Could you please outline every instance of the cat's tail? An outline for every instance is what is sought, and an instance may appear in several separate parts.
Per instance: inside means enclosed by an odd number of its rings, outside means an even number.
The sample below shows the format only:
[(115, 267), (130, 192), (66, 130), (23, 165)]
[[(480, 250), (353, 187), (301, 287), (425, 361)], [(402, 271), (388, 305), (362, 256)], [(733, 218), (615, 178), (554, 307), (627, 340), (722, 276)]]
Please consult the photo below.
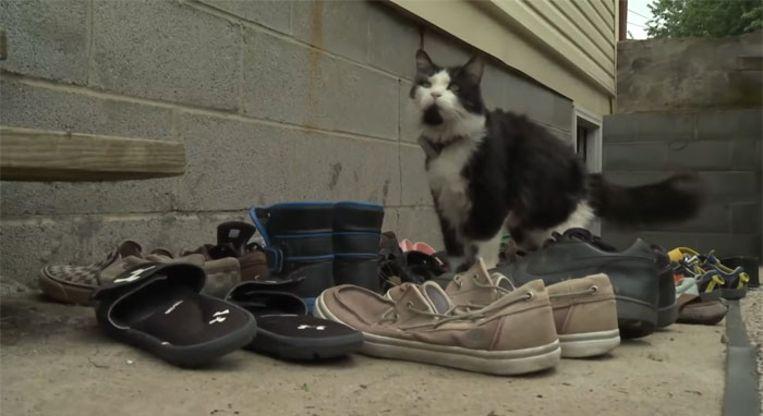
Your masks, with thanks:
[(641, 186), (629, 187), (613, 184), (607, 181), (599, 174), (589, 174), (588, 179), (589, 203), (598, 217), (620, 225), (634, 226), (639, 224), (673, 222), (690, 219), (696, 215), (700, 209), (704, 200), (703, 183), (697, 175), (692, 173), (680, 173), (672, 176), (662, 181)]

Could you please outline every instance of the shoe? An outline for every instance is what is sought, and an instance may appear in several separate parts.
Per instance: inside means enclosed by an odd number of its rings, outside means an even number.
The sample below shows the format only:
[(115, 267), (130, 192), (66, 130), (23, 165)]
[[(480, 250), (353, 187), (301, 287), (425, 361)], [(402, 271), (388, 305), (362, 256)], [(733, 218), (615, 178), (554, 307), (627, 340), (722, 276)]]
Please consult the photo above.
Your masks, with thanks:
[(194, 250), (183, 252), (180, 257), (195, 255), (203, 256), (203, 267), (207, 275), (206, 283), (202, 293), (222, 298), (236, 285), (245, 281), (267, 279), (269, 275), (267, 257), (264, 251), (255, 243), (250, 244), (249, 241), (257, 231), (251, 224), (239, 221), (227, 221), (217, 226), (217, 241), (215, 245), (206, 244)]
[(679, 308), (676, 299), (675, 279), (674, 278), (675, 272), (669, 257), (665, 251), (659, 246), (652, 244), (651, 247), (654, 254), (658, 271), (659, 290), (658, 315), (657, 328), (664, 328), (676, 322), (679, 312)]
[(293, 288), (296, 294), (303, 298), (312, 311), (315, 297), (325, 289), (336, 284), (357, 284), (375, 291), (381, 290), (378, 272), (379, 244), (384, 211), (380, 205), (357, 202), (299, 202), (278, 204), (265, 208), (251, 207), (249, 215), (265, 242), (264, 250), (268, 255), (271, 277), (284, 280), (296, 279)]
[(721, 262), (728, 267), (733, 268), (742, 267), (749, 276), (750, 280), (747, 285), (747, 286), (752, 288), (759, 287), (760, 283), (759, 274), (759, 262), (756, 258), (752, 257), (737, 256), (737, 257), (722, 258)]
[(712, 251), (704, 257), (703, 268), (715, 270), (725, 282), (721, 287), (721, 297), (731, 300), (735, 300), (743, 298), (747, 292), (747, 287), (751, 279), (748, 273), (741, 267), (737, 267), (733, 269), (723, 264), (718, 258), (714, 256)]
[(275, 290), (265, 290), (256, 282), (244, 282), (233, 288), (226, 299), (244, 308), (254, 316), (258, 325), (257, 337), (244, 348), (257, 352), (289, 360), (314, 360), (340, 357), (357, 351), (362, 344), (363, 338), (361, 333), (336, 322), (309, 316), (306, 304), (297, 296), (291, 293)]
[(316, 300), (316, 315), (342, 323), (363, 333), (364, 342), (360, 352), (372, 356), (420, 362), (491, 374), (506, 375), (530, 373), (554, 367), (559, 363), (561, 353), (548, 294), (542, 281), (536, 280), (516, 289), (485, 308), (455, 315), (452, 302), (446, 293), (434, 282), (427, 282), (420, 286), (408, 283), (401, 285), (400, 297), (395, 301), (363, 288), (350, 285), (337, 286), (324, 291)]
[(377, 292), (381, 290), (381, 283), (378, 277), (379, 255), (379, 248), (384, 211), (381, 205), (357, 202), (337, 202), (334, 206), (333, 243), (334, 251), (334, 284), (354, 284)]
[[(605, 354), (619, 345), (620, 341), (614, 292), (608, 276), (599, 274), (553, 284), (546, 287), (554, 314), (555, 326), (561, 345), (562, 357), (591, 357)], [(489, 274), (484, 263), (481, 259), (468, 270), (454, 277), (445, 290), (456, 307), (469, 311), (485, 307), (514, 290), (509, 279), (499, 273)], [(399, 297), (399, 288), (394, 288), (386, 294), (391, 300)]]
[(301, 297), (311, 310), (315, 299), (323, 290), (334, 285), (334, 249), (333, 244), (334, 204), (317, 202), (297, 202), (276, 204), (266, 208), (252, 207), (248, 213), (264, 241), (263, 249), (267, 255), (270, 275), (269, 279), (291, 283), (289, 291)]
[(661, 284), (658, 275), (657, 261), (651, 246), (639, 239), (628, 248), (622, 251), (618, 251), (584, 229), (571, 229), (562, 234), (556, 233), (541, 249), (527, 254), (514, 262), (497, 268), (497, 271), (507, 276), (518, 286), (534, 279), (541, 279), (548, 285), (571, 279), (597, 274), (604, 274), (608, 276), (614, 289), (616, 301), (618, 322), (621, 336), (628, 338), (642, 337), (652, 333), (658, 326), (659, 320), (660, 290)]
[[(108, 254), (104, 260), (85, 266), (57, 265), (49, 265), (42, 268), (38, 280), (40, 288), (45, 295), (54, 300), (65, 303), (83, 305), (92, 305), (91, 296), (96, 289), (103, 285), (111, 283), (118, 275), (135, 266), (150, 261), (164, 263), (173, 261), (166, 256), (167, 252), (163, 249), (154, 250), (149, 255), (144, 255), (141, 245), (135, 241), (127, 240), (119, 244), (115, 250)], [(187, 258), (182, 261), (199, 266), (203, 264), (203, 259), (199, 256), (194, 256)]]
[(671, 250), (668, 254), (674, 266), (674, 272), (678, 273), (685, 277), (695, 279), (702, 300), (711, 301), (720, 299), (722, 294), (720, 289), (727, 283), (715, 268), (707, 269), (704, 268), (705, 257), (693, 249), (686, 247), (679, 247)]
[(252, 315), (242, 308), (224, 300), (201, 294), (205, 277), (203, 269), (193, 264), (179, 263), (159, 263), (144, 261), (120, 273), (110, 282), (102, 285), (92, 294), (96, 303), (96, 317), (99, 325), (109, 336), (147, 351), (173, 364), (186, 367), (199, 366), (239, 349), (251, 342), (257, 331), (256, 321)]

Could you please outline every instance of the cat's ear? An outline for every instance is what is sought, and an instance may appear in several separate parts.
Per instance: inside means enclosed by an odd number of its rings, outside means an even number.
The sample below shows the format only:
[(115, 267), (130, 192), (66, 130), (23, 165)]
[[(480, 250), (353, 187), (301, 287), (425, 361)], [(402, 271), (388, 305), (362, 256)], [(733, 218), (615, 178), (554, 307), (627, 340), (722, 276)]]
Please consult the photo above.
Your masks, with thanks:
[(463, 66), (461, 70), (463, 75), (465, 75), (468, 79), (474, 83), (479, 84), (481, 80), (484, 70), (484, 62), (483, 58), (479, 55), (475, 55)]
[(417, 72), (419, 73), (428, 75), (434, 72), (434, 65), (432, 61), (428, 55), (424, 50), (420, 49), (416, 52), (416, 64)]

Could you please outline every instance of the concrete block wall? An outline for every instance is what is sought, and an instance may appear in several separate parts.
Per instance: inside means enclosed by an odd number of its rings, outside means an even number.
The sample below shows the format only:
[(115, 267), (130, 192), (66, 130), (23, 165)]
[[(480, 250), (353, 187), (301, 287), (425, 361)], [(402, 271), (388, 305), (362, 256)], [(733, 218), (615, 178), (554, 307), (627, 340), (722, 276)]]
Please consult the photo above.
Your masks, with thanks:
[[(385, 228), (441, 247), (441, 238), (423, 171), (423, 154), (416, 144), (416, 133), (408, 96), (414, 69), (414, 54), (420, 43), (420, 28), (424, 28), (424, 45), (435, 59), (445, 64), (461, 64), (472, 52), (469, 47), (429, 26), (403, 15), (390, 5), (368, 1), (318, 2), (216, 0), (161, 0), (118, 2), (103, 0), (10, 0), (0, 3), (0, 26), (7, 31), (9, 58), (0, 63), (0, 123), (5, 125), (184, 142), (187, 156), (186, 174), (182, 177), (136, 181), (93, 183), (0, 183), (0, 276), (5, 288), (35, 287), (39, 267), (49, 263), (83, 264), (100, 259), (122, 239), (136, 239), (147, 247), (192, 248), (214, 239), (215, 224), (228, 219), (244, 219), (247, 207), (294, 200), (367, 200), (386, 205)], [(490, 64), (483, 85), (488, 104), (528, 114), (562, 139), (570, 140), (572, 103), (505, 67)]]
[[(682, 223), (648, 226), (633, 230), (624, 230), (605, 223), (603, 229), (603, 237), (621, 247), (629, 245), (638, 236), (665, 247), (690, 246), (705, 251), (714, 249), (721, 255), (761, 256), (763, 232), (761, 207), (763, 196), (762, 168), (763, 164), (763, 113), (759, 107), (751, 109), (707, 110), (680, 113), (652, 112), (615, 114), (604, 118), (604, 135), (605, 139), (603, 167), (607, 178), (614, 182), (626, 185), (638, 185), (663, 179), (675, 171), (696, 171), (705, 183), (706, 202), (698, 217)], [(664, 203), (669, 206), (672, 202), (668, 200)]]

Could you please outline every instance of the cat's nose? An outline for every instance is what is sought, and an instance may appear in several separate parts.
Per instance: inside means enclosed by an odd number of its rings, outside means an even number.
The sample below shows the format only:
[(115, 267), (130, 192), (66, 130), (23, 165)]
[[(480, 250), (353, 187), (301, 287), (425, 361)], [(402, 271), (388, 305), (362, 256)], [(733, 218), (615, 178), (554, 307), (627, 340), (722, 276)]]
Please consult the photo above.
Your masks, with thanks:
[(436, 99), (437, 98), (441, 97), (442, 95), (442, 93), (438, 92), (431, 92), (431, 96)]

